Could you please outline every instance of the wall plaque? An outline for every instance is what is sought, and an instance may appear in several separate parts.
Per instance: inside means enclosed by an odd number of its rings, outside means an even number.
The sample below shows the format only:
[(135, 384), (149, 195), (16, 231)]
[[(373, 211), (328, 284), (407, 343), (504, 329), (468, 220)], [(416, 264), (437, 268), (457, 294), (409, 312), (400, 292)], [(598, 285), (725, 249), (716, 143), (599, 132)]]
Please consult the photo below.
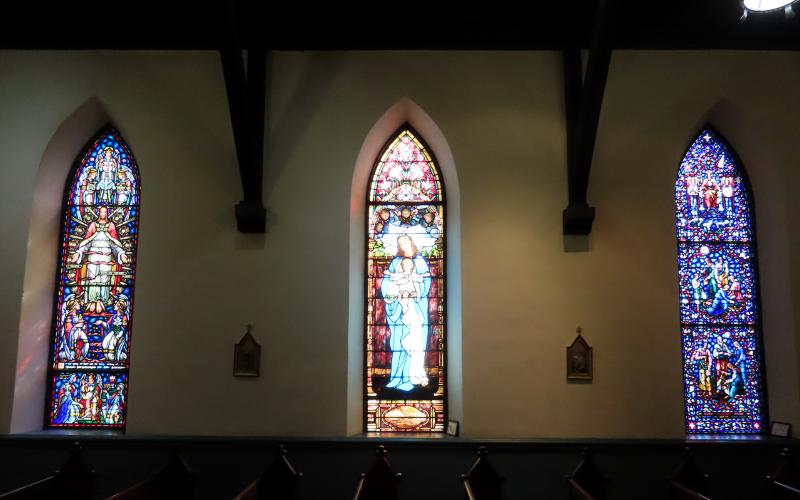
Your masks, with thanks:
[(247, 325), (247, 331), (239, 342), (235, 345), (233, 367), (233, 375), (237, 377), (258, 377), (260, 372), (260, 362), (261, 346), (255, 340), (251, 333), (251, 325)]
[(593, 378), (593, 354), (592, 349), (582, 336), (582, 330), (580, 326), (576, 330), (577, 336), (570, 346), (567, 347), (566, 365), (567, 369), (567, 380), (574, 380), (591, 381)]

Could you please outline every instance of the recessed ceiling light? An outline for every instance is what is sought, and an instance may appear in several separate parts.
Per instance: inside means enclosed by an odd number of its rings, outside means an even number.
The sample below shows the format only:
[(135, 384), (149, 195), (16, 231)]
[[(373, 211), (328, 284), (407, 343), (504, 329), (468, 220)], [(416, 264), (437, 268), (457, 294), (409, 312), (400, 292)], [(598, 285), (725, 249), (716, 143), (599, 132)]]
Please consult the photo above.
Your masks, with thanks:
[(741, 18), (742, 22), (746, 21), (749, 13), (758, 14), (784, 10), (786, 18), (789, 19), (794, 17), (795, 13), (792, 6), (800, 0), (743, 0), (743, 14)]
[(744, 0), (743, 3), (745, 8), (753, 12), (764, 12), (782, 9), (794, 3), (799, 0)]

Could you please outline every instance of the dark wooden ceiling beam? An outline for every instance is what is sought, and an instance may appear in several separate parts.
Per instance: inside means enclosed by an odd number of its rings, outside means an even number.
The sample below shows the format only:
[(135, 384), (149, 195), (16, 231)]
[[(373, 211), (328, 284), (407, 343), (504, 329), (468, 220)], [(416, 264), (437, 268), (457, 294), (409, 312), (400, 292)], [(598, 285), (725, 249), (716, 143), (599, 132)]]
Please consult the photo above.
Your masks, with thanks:
[(248, 51), (246, 64), (238, 33), (236, 15), (233, 0), (228, 0), (228, 35), (220, 53), (242, 186), (243, 200), (234, 207), (238, 231), (245, 233), (266, 233), (266, 209), (263, 203), (263, 162), (266, 79), (266, 51), (262, 48), (253, 48)]
[(567, 151), (568, 206), (563, 212), (563, 234), (586, 235), (590, 233), (595, 216), (595, 208), (588, 205), (587, 199), (589, 179), (601, 108), (612, 52), (611, 37), (619, 0), (601, 0), (598, 4), (585, 76), (583, 74), (580, 50), (576, 47), (564, 51), (564, 72)]

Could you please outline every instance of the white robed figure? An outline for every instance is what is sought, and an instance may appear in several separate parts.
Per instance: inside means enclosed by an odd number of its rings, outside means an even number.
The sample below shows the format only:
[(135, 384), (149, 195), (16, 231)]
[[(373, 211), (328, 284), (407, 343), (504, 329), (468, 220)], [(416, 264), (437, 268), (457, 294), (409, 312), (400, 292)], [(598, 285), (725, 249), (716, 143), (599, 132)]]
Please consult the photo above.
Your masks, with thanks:
[(110, 297), (110, 287), (117, 284), (122, 273), (119, 269), (129, 261), (118, 235), (114, 222), (110, 220), (107, 207), (101, 206), (98, 210), (97, 220), (90, 223), (82, 241), (78, 245), (70, 260), (73, 264), (78, 265), (85, 261), (85, 272), (79, 269), (76, 281), (85, 287), (85, 301), (88, 312), (99, 312), (103, 310)]
[(429, 383), (424, 367), (426, 347), (428, 340), (428, 329), (429, 294), (431, 283), (431, 276), (428, 264), (418, 250), (411, 236), (402, 233), (397, 240), (397, 254), (393, 259), (385, 272), (381, 284), (381, 290), (385, 305), (387, 322), (390, 330), (390, 347), (392, 355), (390, 378), (385, 388), (394, 388), (404, 391), (411, 391), (418, 385), (425, 386)]
[(114, 154), (114, 149), (110, 147), (105, 147), (101, 152), (96, 155), (95, 163), (99, 178), (96, 186), (97, 192), (97, 196), (96, 201), (105, 204), (110, 204), (114, 201), (113, 198), (116, 187), (117, 172), (119, 164)]

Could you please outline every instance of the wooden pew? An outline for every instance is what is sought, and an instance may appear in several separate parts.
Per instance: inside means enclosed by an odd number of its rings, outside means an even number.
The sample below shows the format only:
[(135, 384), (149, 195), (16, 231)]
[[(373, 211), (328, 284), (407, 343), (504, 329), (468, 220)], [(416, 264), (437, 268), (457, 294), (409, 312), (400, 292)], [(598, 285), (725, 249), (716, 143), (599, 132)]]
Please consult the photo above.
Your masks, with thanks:
[(502, 498), (502, 485), (504, 481), (503, 477), (499, 476), (488, 460), (488, 452), (485, 447), (480, 447), (478, 451), (478, 458), (469, 471), (461, 476), (461, 479), (467, 500), (498, 500)]
[(399, 482), (403, 475), (399, 473), (394, 473), (386, 457), (387, 453), (384, 447), (381, 444), (376, 451), (376, 459), (373, 465), (366, 473), (362, 473), (356, 487), (353, 500), (397, 500)]
[(788, 448), (783, 448), (781, 455), (782, 459), (778, 467), (774, 473), (766, 476), (771, 500), (793, 500), (800, 499), (800, 471), (794, 463), (792, 459)]
[(591, 460), (589, 448), (587, 446), (583, 451), (581, 460), (575, 470), (567, 478), (571, 500), (605, 500), (606, 496), (606, 489), (605, 487), (606, 479)]
[(709, 500), (708, 491), (709, 475), (702, 472), (697, 466), (694, 461), (691, 449), (688, 446), (684, 451), (684, 460), (673, 475), (669, 480), (670, 499), (679, 500)]
[(179, 454), (175, 453), (165, 468), (153, 476), (107, 498), (107, 500), (186, 500), (193, 498), (194, 480), (194, 475), (184, 460)]
[(277, 456), (270, 466), (267, 468), (263, 474), (244, 489), (234, 500), (264, 500), (268, 499), (277, 500), (295, 500), (297, 481), (302, 479), (302, 473), (296, 472), (286, 457), (287, 453), (284, 446), (280, 445)]
[(39, 500), (43, 499), (86, 500), (92, 498), (92, 490), (94, 471), (90, 469), (83, 458), (83, 449), (79, 443), (75, 443), (72, 453), (62, 467), (53, 474), (27, 485), (0, 495), (1, 500)]

